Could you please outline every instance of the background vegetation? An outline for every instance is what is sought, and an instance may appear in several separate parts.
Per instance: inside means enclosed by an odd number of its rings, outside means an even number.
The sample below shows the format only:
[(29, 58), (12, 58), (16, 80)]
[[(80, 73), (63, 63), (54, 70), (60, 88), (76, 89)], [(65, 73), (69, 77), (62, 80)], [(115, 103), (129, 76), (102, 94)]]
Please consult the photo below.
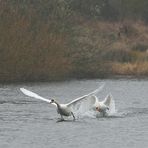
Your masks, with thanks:
[(72, 78), (93, 78), (108, 77), (117, 75), (148, 76), (148, 26), (147, 28), (148, 20), (148, 0), (142, 0), (85, 0), (8, 0), (0, 0), (0, 81), (3, 82), (30, 81), (39, 81), (60, 80)]

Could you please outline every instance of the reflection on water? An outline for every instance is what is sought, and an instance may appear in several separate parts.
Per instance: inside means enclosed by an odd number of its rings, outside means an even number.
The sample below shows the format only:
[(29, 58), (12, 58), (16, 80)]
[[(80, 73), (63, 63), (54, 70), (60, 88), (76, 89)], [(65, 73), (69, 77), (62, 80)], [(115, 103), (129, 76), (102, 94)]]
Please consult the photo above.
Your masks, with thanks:
[[(89, 148), (90, 147), (116, 148), (148, 147), (147, 136), (148, 138), (148, 104), (147, 100), (148, 92), (148, 81), (144, 80), (83, 80), (81, 81), (75, 81), (55, 83), (32, 83), (16, 85), (1, 85), (0, 90), (0, 147), (9, 148), (14, 148), (18, 147), (25, 148), (31, 147), (40, 148), (50, 148), (48, 147), (56, 148), (83, 147)], [(23, 95), (19, 90), (20, 87), (25, 87), (47, 98), (53, 97), (57, 99), (59, 102), (64, 103), (68, 102), (78, 97), (88, 93), (97, 88), (103, 82), (107, 83), (105, 87), (98, 95), (99, 98), (104, 98), (109, 92), (113, 95), (116, 105), (116, 113), (105, 117), (96, 117), (93, 113), (89, 113), (84, 116), (79, 117), (76, 122), (71, 121), (71, 117), (64, 122), (56, 123), (59, 116), (56, 112), (56, 109), (48, 104), (48, 103), (33, 99)]]

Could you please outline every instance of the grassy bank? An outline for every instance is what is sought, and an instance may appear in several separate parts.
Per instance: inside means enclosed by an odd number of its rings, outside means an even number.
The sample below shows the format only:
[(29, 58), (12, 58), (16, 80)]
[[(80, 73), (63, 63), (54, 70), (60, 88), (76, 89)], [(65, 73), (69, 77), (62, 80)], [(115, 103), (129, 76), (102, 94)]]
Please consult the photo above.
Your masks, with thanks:
[(7, 0), (8, 1), (1, 1), (0, 18), (0, 82), (38, 81), (62, 80), (72, 78), (102, 78), (114, 75), (148, 76), (148, 27), (144, 22), (139, 20), (133, 21), (126, 19), (123, 21), (107, 21), (96, 19), (92, 19), (84, 17), (78, 13), (69, 10), (66, 4), (63, 6), (64, 10), (56, 5), (55, 10), (49, 11), (50, 4), (45, 5), (46, 3), (37, 5), (38, 3), (33, 4), (27, 3), (23, 4), (13, 3)]
[[(148, 36), (148, 30), (147, 25), (140, 21), (131, 21), (127, 20), (124, 22), (112, 22), (96, 21), (92, 22), (84, 21), (83, 25), (78, 26), (79, 30), (79, 34), (75, 38), (76, 44), (75, 48), (77, 53), (79, 53), (77, 57), (81, 56), (80, 61), (80, 63), (76, 66), (81, 68), (85, 71), (87, 64), (91, 70), (91, 76), (96, 74), (96, 77), (106, 76), (113, 75), (120, 75), (147, 76), (148, 72), (148, 42), (147, 44)], [(88, 62), (84, 62), (83, 58)]]

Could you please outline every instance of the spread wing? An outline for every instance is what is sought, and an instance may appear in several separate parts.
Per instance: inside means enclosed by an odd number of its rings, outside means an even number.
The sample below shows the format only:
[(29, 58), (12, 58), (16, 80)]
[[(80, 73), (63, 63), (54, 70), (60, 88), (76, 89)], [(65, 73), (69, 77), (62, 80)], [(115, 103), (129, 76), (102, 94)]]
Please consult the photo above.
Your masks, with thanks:
[(49, 103), (51, 103), (51, 100), (44, 98), (35, 93), (23, 88), (20, 88), (21, 91), (26, 95), (30, 97), (32, 97), (40, 100), (45, 101)]
[(69, 106), (73, 104), (75, 104), (80, 101), (85, 100), (87, 98), (89, 97), (87, 96), (92, 96), (96, 94), (102, 90), (105, 84), (102, 85), (97, 89), (88, 94), (75, 99), (75, 100), (72, 101), (67, 104)]
[(108, 95), (107, 95), (105, 99), (103, 100), (105, 101), (102, 101), (105, 105), (109, 107), (109, 113), (115, 113), (115, 102), (112, 95), (110, 94)]
[(67, 104), (67, 106), (71, 108), (71, 111), (75, 113), (79, 113), (80, 114), (90, 110), (91, 108), (92, 110), (92, 108), (97, 100), (96, 101), (97, 97), (94, 95), (103, 89), (104, 85), (100, 86), (99, 88), (92, 92), (88, 94), (78, 98), (74, 100)]
[(93, 107), (96, 101), (96, 97), (93, 95), (87, 95), (89, 96), (85, 96), (79, 100), (75, 102), (68, 104), (67, 105), (70, 109), (75, 115), (83, 115), (83, 113), (84, 113), (91, 110)]

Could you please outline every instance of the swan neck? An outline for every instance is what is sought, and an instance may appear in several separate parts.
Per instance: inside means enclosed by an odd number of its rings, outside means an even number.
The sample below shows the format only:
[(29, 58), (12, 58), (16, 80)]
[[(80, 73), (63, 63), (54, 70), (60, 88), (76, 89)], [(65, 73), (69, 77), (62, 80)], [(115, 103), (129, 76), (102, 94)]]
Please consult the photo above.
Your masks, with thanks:
[(56, 101), (53, 102), (57, 105), (58, 108), (60, 108), (60, 104)]

